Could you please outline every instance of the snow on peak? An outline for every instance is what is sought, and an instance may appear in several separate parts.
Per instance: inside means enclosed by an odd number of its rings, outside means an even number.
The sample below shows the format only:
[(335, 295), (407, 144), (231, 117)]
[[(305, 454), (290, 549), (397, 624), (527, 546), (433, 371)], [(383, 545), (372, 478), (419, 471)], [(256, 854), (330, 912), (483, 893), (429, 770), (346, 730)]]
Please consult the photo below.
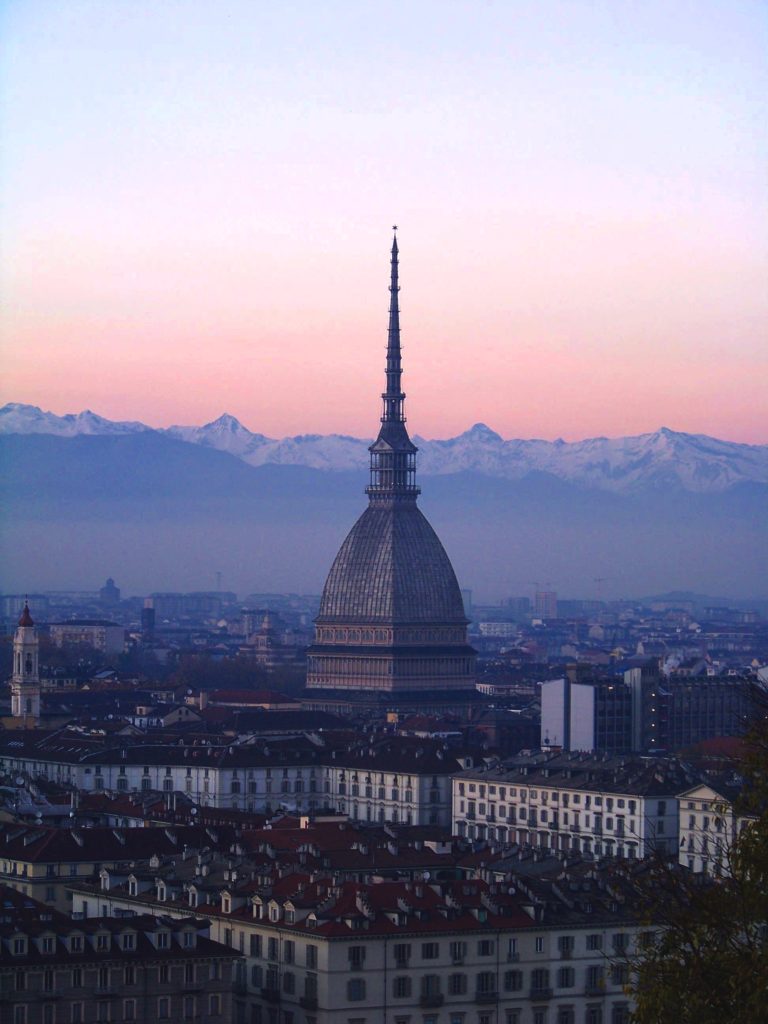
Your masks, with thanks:
[[(675, 488), (702, 493), (722, 491), (743, 481), (768, 483), (768, 446), (732, 443), (702, 435), (687, 434), (662, 427), (652, 433), (620, 438), (597, 437), (575, 442), (513, 439), (505, 440), (482, 422), (453, 438), (429, 440), (413, 437), (419, 449), (418, 471), (424, 475), (469, 471), (516, 480), (536, 471), (584, 486), (626, 494), (645, 488)], [(325, 470), (365, 470), (370, 440), (340, 435), (309, 434), (275, 439), (251, 432), (235, 417), (226, 413), (204, 426), (173, 426), (162, 432), (183, 441), (224, 451), (254, 466), (269, 464), (299, 465)], [(0, 434), (53, 434), (65, 437), (80, 435), (121, 434), (152, 429), (138, 422), (112, 422), (88, 410), (78, 414), (56, 415), (31, 405), (10, 402), (0, 410)]]

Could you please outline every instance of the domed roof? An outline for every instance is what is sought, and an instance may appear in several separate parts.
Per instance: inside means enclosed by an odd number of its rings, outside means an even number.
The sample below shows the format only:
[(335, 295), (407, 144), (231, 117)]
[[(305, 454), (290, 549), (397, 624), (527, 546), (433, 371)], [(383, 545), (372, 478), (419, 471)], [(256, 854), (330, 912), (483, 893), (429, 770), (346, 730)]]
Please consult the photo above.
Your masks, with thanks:
[(31, 616), (28, 604), (26, 601), (25, 605), (17, 625), (24, 627), (29, 627), (34, 626), (34, 622)]
[(452, 565), (437, 535), (414, 501), (372, 503), (357, 521), (342, 545), (329, 573), (322, 596), (318, 622), (394, 623), (467, 623), (462, 598)]

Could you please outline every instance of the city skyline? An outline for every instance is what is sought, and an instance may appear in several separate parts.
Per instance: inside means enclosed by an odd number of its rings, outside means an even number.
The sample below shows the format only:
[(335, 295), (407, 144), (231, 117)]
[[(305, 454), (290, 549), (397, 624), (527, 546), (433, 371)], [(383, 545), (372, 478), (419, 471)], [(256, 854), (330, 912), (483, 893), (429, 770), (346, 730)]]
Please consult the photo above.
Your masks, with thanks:
[(60, 414), (91, 408), (112, 419), (139, 419), (154, 426), (208, 422), (227, 410), (255, 431), (276, 437), (311, 432), (370, 436), (385, 339), (380, 269), (394, 222), (405, 244), (403, 328), (410, 431), (426, 437), (455, 436), (481, 420), (506, 437), (578, 438), (648, 433), (659, 427), (765, 444), (765, 231), (762, 192), (765, 29), (758, 4), (681, 9), (673, 20), (665, 6), (526, 4), (475, 11), (466, 4), (397, 6), (385, 17), (338, 3), (320, 11), (302, 3), (279, 12), (231, 2), (221, 18), (206, 4), (116, 7), (29, 3), (5, 8), (3, 205), (4, 381), (0, 401), (28, 402)]

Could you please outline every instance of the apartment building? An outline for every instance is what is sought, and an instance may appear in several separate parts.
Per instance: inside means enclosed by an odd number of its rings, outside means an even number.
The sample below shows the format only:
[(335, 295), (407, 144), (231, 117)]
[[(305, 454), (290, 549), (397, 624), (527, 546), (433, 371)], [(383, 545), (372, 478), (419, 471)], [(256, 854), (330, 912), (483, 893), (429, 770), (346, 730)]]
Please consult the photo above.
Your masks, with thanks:
[(453, 777), (453, 833), (474, 840), (503, 844), (518, 844), (628, 858), (643, 858), (652, 850), (675, 852), (678, 846), (678, 794), (685, 784), (694, 781), (686, 768), (673, 759), (602, 758), (571, 754), (541, 754), (517, 757), (505, 766), (483, 770), (466, 770)]
[(460, 765), (442, 742), (413, 737), (388, 737), (362, 741), (345, 746), (327, 746), (320, 738), (305, 736), (223, 746), (133, 743), (129, 737), (118, 737), (119, 745), (99, 746), (62, 735), (46, 743), (0, 738), (0, 772), (21, 772), (67, 784), (85, 792), (112, 791), (119, 793), (180, 792), (202, 806), (269, 813), (283, 809), (306, 814), (328, 806), (359, 821), (449, 826), (451, 821), (451, 777)]
[(627, 1024), (631, 1007), (624, 990), (629, 971), (628, 960), (640, 939), (634, 911), (623, 889), (632, 884), (628, 876), (611, 878), (611, 885), (586, 884), (583, 898), (560, 897), (550, 887), (545, 897), (523, 882), (490, 883), (476, 877), (440, 882), (431, 881), (360, 883), (318, 873), (288, 872), (274, 866), (253, 879), (237, 876), (214, 892), (206, 890), (205, 875), (198, 886), (166, 877), (156, 883), (144, 876), (145, 889), (134, 878), (102, 877), (101, 888), (80, 884), (73, 888), (73, 908), (82, 915), (102, 904), (113, 915), (153, 913), (184, 916), (193, 911), (210, 919), (212, 936), (246, 958), (238, 976), (238, 1008), (252, 1024), (378, 1024), (384, 1020), (392, 1024)]
[(239, 958), (236, 952), (210, 939), (208, 922), (192, 915), (165, 917), (147, 914), (118, 918), (75, 920), (18, 894), (15, 890), (0, 886), (3, 910), (0, 923), (0, 1024), (104, 1024), (122, 1022), (145, 1024), (183, 1019), (205, 1024), (231, 1024), (233, 1018), (233, 969)]
[(755, 819), (751, 815), (738, 814), (734, 809), (742, 788), (739, 778), (732, 776), (711, 778), (678, 794), (680, 810), (679, 843), (679, 862), (692, 871), (724, 877), (731, 873), (730, 856), (731, 848), (739, 832)]

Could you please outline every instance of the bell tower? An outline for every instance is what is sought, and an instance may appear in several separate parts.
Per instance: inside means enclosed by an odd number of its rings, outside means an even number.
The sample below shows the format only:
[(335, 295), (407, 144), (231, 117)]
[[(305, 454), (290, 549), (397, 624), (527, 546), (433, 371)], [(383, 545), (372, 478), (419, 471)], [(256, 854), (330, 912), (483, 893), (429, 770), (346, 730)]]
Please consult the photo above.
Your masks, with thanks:
[(26, 602), (14, 636), (13, 659), (13, 673), (11, 682), (12, 708), (12, 717), (24, 719), (24, 725), (34, 726), (38, 725), (40, 714), (39, 642), (30, 610)]

